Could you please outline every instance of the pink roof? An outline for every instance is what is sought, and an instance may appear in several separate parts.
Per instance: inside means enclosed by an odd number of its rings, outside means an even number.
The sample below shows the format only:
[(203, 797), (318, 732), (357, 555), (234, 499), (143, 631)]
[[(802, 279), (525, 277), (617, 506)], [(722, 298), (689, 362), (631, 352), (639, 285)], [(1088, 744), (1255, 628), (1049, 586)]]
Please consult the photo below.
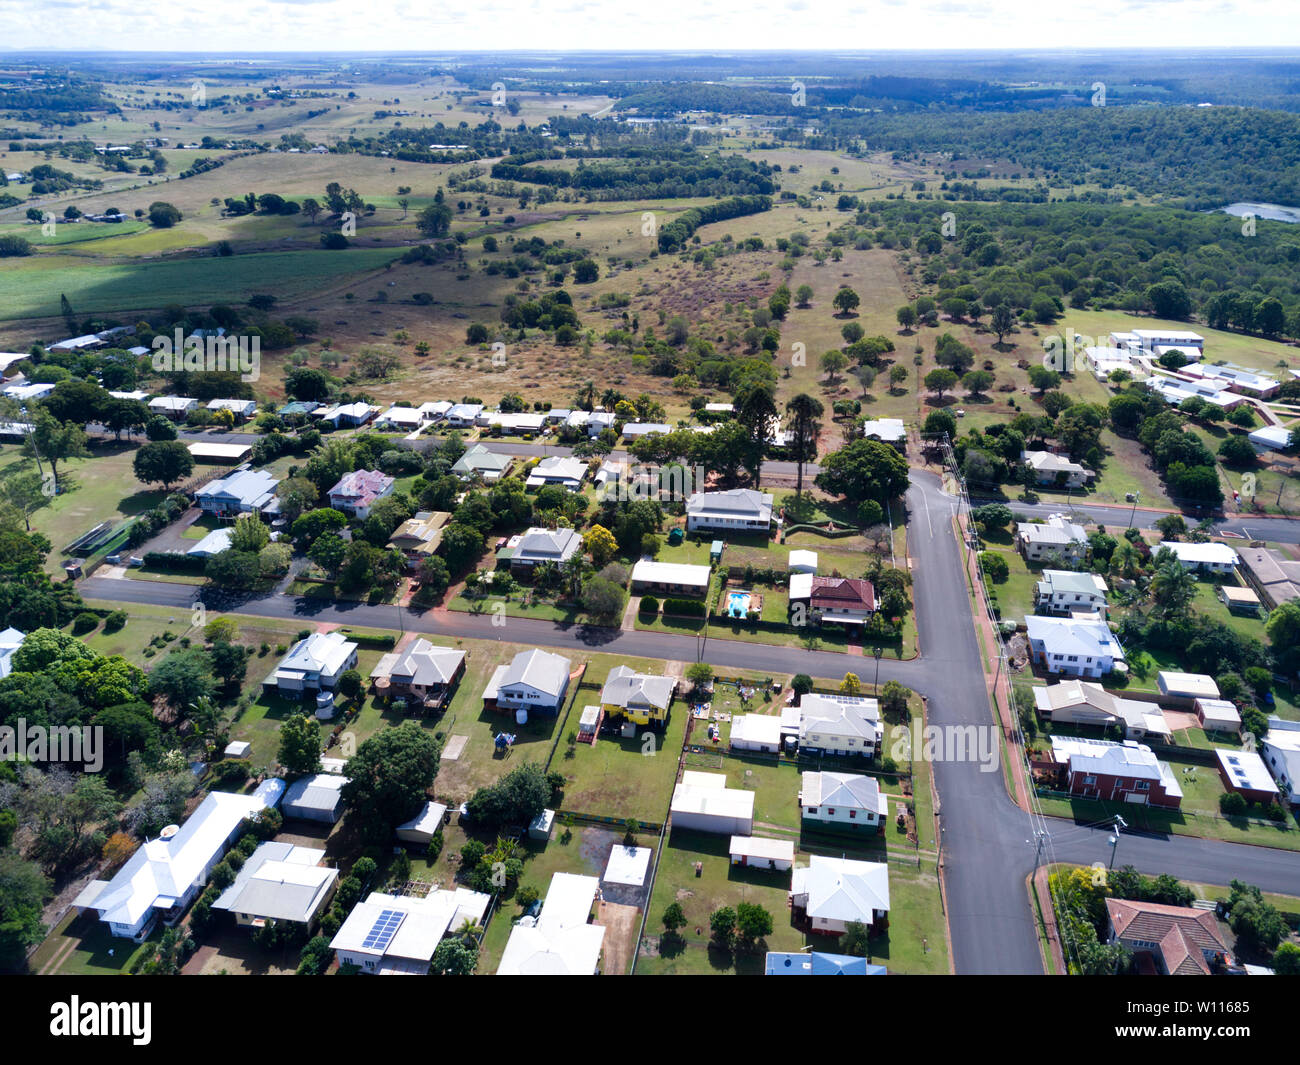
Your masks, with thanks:
[(330, 491), (330, 497), (342, 496), (355, 506), (366, 506), (382, 495), (395, 482), (393, 478), (379, 471), (359, 470), (344, 475)]

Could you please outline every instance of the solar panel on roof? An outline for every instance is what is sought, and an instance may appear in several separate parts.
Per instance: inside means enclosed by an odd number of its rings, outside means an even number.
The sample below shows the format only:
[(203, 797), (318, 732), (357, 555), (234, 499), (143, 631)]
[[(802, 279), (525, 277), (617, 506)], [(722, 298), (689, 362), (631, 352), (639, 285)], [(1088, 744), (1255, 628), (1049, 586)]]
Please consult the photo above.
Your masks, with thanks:
[(387, 949), (406, 914), (400, 911), (385, 909), (379, 914), (363, 942), (363, 949), (373, 949), (381, 952)]

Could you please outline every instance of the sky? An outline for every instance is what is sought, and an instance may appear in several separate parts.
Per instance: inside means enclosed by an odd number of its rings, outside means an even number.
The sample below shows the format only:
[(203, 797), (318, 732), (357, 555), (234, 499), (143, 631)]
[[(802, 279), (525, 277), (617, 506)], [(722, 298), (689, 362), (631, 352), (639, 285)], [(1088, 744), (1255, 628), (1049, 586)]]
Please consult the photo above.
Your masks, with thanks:
[(109, 50), (246, 53), (264, 51), (456, 51), (530, 49), (559, 50), (887, 50), (1251, 47), (1283, 48), (1300, 45), (1296, 0), (1054, 0), (698, 0), (659, 0), (652, 4), (612, 0), (484, 0), (450, 5), (423, 0), (201, 0), (0, 0), (0, 49)]

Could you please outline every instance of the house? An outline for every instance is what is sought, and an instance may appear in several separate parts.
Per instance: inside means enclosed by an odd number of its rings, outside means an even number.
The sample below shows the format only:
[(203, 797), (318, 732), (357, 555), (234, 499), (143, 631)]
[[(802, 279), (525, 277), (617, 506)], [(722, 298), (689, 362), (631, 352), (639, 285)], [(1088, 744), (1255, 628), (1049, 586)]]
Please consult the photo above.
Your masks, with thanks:
[(670, 805), (673, 828), (677, 828), (728, 835), (752, 835), (755, 791), (747, 789), (729, 789), (725, 773), (711, 773), (686, 769), (674, 791)]
[(1051, 740), (1052, 760), (1059, 767), (1064, 780), (1064, 789), (1074, 796), (1105, 801), (1147, 804), (1164, 808), (1179, 808), (1183, 797), (1176, 775), (1167, 763), (1159, 761), (1149, 748), (1134, 741), (1119, 743), (1103, 740), (1053, 736)]
[(338, 870), (321, 865), (327, 853), (322, 849), (297, 846), (290, 843), (264, 842), (244, 861), (234, 881), (212, 904), (212, 908), (233, 913), (239, 926), (261, 928), (268, 922), (299, 925), (308, 930), (315, 924), (317, 916), (333, 896), (339, 876)]
[(1270, 610), (1282, 603), (1300, 599), (1300, 562), (1288, 560), (1274, 549), (1243, 547), (1240, 552), (1242, 571), (1248, 582), (1258, 593), (1264, 606)]
[(643, 558), (634, 565), (631, 575), (631, 589), (633, 594), (644, 594), (702, 596), (707, 593), (712, 573), (708, 566), (677, 563), (665, 563)]
[(875, 778), (869, 776), (823, 771), (804, 771), (798, 799), (803, 820), (819, 828), (875, 834), (883, 831), (888, 815), (888, 797), (881, 792)]
[(291, 401), (280, 408), (276, 413), (282, 417), (298, 415), (309, 416), (322, 409), (322, 405), (314, 401)]
[(789, 600), (791, 604), (806, 603), (812, 622), (819, 624), (824, 622), (859, 625), (867, 623), (877, 608), (873, 585), (867, 579), (820, 576), (806, 573), (791, 573), (789, 580)]
[(1205, 732), (1220, 732), (1240, 735), (1242, 723), (1239, 711), (1231, 701), (1217, 698), (1197, 698), (1194, 703), (1197, 720)]
[(221, 410), (229, 410), (234, 416), (237, 422), (243, 422), (257, 413), (257, 405), (255, 400), (249, 399), (229, 399), (214, 399), (209, 401), (206, 406), (207, 410), (214, 412)]
[(383, 656), (370, 675), (377, 692), (405, 698), (414, 697), (427, 706), (442, 706), (464, 673), (466, 653), (457, 649), (437, 646), (422, 637), (416, 639), (402, 651)]
[(1161, 975), (1209, 975), (1233, 963), (1213, 910), (1110, 898), (1106, 898), (1107, 926), (1106, 942), (1110, 944), (1121, 944), (1135, 955), (1139, 968)]
[(1220, 777), (1226, 790), (1239, 793), (1249, 802), (1258, 802), (1266, 805), (1278, 802), (1280, 798), (1280, 791), (1261, 756), (1253, 751), (1216, 748), (1215, 752)]
[(272, 777), (248, 795), (211, 791), (181, 827), (167, 826), (158, 837), (141, 845), (110, 881), (93, 880), (71, 904), (82, 912), (95, 911), (109, 927), (112, 935), (142, 941), (150, 934), (159, 916), (169, 925), (176, 923), (204, 887), (209, 876), (239, 833), (243, 821), (279, 804), (285, 789), (284, 781)]
[(359, 426), (368, 422), (380, 411), (379, 407), (363, 402), (356, 402), (351, 404), (338, 405), (314, 412), (312, 416), (321, 420), (330, 422), (337, 427), (348, 426)]
[(798, 709), (798, 736), (801, 751), (820, 753), (824, 755), (873, 757), (884, 738), (878, 699), (841, 694), (808, 692), (802, 696)]
[(518, 535), (510, 538), (506, 548), (498, 555), (502, 560), (508, 561), (512, 572), (530, 572), (534, 566), (543, 563), (551, 563), (560, 567), (575, 555), (580, 554), (582, 547), (582, 536), (572, 529), (549, 529), (533, 527)]
[(477, 476), (487, 483), (493, 483), (505, 475), (514, 462), (513, 457), (490, 451), (487, 447), (481, 444), (476, 444), (465, 452), (452, 467), (452, 473), (464, 479), (470, 479)]
[(781, 722), (780, 717), (760, 714), (739, 714), (732, 718), (730, 732), (730, 748), (734, 751), (749, 751), (773, 754), (779, 754), (782, 745)]
[(663, 724), (667, 719), (669, 710), (678, 682), (672, 677), (639, 673), (625, 665), (618, 665), (611, 670), (601, 691), (599, 701), (604, 714), (618, 716), (637, 725)]
[(1034, 605), (1039, 612), (1051, 614), (1070, 614), (1080, 612), (1095, 613), (1105, 610), (1108, 587), (1105, 580), (1097, 574), (1053, 569), (1045, 569), (1035, 586)]
[(766, 535), (770, 528), (772, 517), (773, 495), (749, 489), (735, 489), (724, 492), (696, 492), (687, 501), (687, 531), (706, 530), (724, 532), (760, 532)]
[(545, 427), (545, 417), (542, 413), (522, 412), (496, 412), (487, 416), (487, 424), (493, 431), (494, 435), (507, 434), (529, 437), (542, 432)]
[(357, 903), (330, 943), (341, 965), (354, 965), (363, 974), (388, 975), (427, 975), (434, 953), (445, 935), (457, 930), (467, 921), (474, 925), (480, 925), (491, 901), (490, 896), (462, 888), (436, 889), (423, 898), (373, 892), (362, 902)]
[(277, 688), (281, 694), (297, 693), (322, 689), (334, 690), (342, 673), (356, 665), (358, 644), (348, 640), (341, 632), (333, 631), (327, 633), (317, 632), (295, 643), (270, 676), (263, 682), (264, 686)]
[(420, 511), (400, 525), (388, 542), (388, 547), (402, 551), (411, 567), (417, 566), (421, 560), (437, 553), (441, 545), (444, 529), (451, 516), (449, 512), (435, 511)]
[[(616, 422), (616, 415), (612, 412), (597, 411), (588, 413), (574, 411), (571, 416), (571, 420), (568, 424), (572, 424), (572, 418), (580, 414), (585, 415), (581, 420), (581, 426), (585, 427), (588, 437), (593, 439), (600, 436), (605, 430), (613, 430)], [(626, 426), (624, 433), (626, 437)]]
[(1259, 597), (1253, 589), (1225, 584), (1220, 584), (1216, 590), (1217, 596), (1232, 613), (1247, 615), (1258, 615), (1261, 605)]
[[(672, 432), (672, 427), (663, 423), (634, 422), (625, 424), (621, 434), (624, 441), (629, 442), (651, 435), (664, 435)], [(589, 435), (591, 426), (589, 419), (588, 425)]]
[(791, 906), (797, 923), (807, 922), (814, 933), (837, 935), (844, 933), (850, 923), (856, 922), (871, 928), (888, 926), (889, 898), (888, 868), (886, 864), (812, 855), (808, 867), (794, 866), (790, 896)]
[(1097, 678), (1124, 666), (1124, 649), (1106, 621), (1034, 616), (1025, 616), (1031, 660), (1049, 672)]
[(546, 976), (567, 975), (593, 975), (599, 967), (605, 927), (590, 923), (591, 912), (599, 890), (599, 880), (595, 877), (558, 872), (553, 875), (537, 918), (526, 916), (514, 924), (496, 975)]
[(1043, 687), (1037, 686), (1032, 689), (1038, 715), (1055, 723), (1089, 725), (1105, 728), (1120, 725), (1126, 739), (1140, 739), (1151, 736), (1168, 743), (1173, 734), (1159, 706), (1153, 703), (1120, 698), (1107, 692), (1099, 685), (1077, 680), (1071, 680)]
[(786, 871), (792, 869), (794, 858), (794, 841), (748, 836), (731, 836), (729, 849), (731, 864), (745, 867)]
[(1241, 560), (1236, 551), (1227, 544), (1212, 542), (1197, 543), (1169, 541), (1159, 543), (1156, 554), (1167, 549), (1172, 552), (1185, 569), (1224, 576), (1231, 576)]
[(12, 671), (12, 657), (25, 639), (26, 634), (13, 627), (6, 627), (0, 634), (0, 679), (9, 676)]
[(765, 975), (887, 975), (885, 966), (868, 963), (865, 957), (825, 953), (813, 951), (808, 953), (788, 953), (768, 952), (765, 957)]
[(398, 839), (406, 843), (427, 846), (441, 829), (447, 813), (447, 805), (427, 800), (412, 818), (396, 827), (395, 834)]
[(1276, 425), (1262, 427), (1248, 433), (1248, 439), (1257, 451), (1285, 451), (1294, 445), (1295, 435), (1291, 429)]
[(1267, 734), (1257, 740), (1258, 750), (1283, 794), (1291, 795), (1300, 781), (1300, 723), (1283, 720), (1275, 716), (1268, 718), (1269, 729)]
[(328, 773), (318, 773), (299, 778), (287, 787), (280, 809), (285, 817), (330, 824), (337, 823), (343, 812), (342, 788), (349, 782), (343, 775)]
[(875, 440), (889, 444), (902, 453), (906, 453), (907, 431), (902, 420), (886, 418), (864, 421), (862, 428), (864, 438)]
[(460, 429), (466, 429), (474, 427), (483, 411), (483, 405), (475, 403), (460, 403), (447, 408), (444, 418), (449, 428)]
[(569, 659), (537, 649), (517, 653), (510, 663), (499, 665), (491, 676), (484, 694), (484, 702), (497, 708), (531, 710), (554, 714), (561, 707), (569, 683), (571, 664)]
[(233, 527), (228, 526), (210, 532), (185, 552), (187, 556), (202, 558), (208, 558), (221, 553), (230, 548), (231, 541), (233, 534)]
[(276, 488), (281, 481), (265, 470), (240, 469), (222, 478), (208, 482), (195, 492), (195, 500), (204, 512), (219, 518), (235, 518), (242, 514), (259, 514), (276, 502)]
[(174, 421), (182, 421), (192, 411), (198, 408), (198, 399), (169, 395), (155, 398), (149, 401), (148, 408), (152, 414), (161, 415), (169, 418)]
[(3, 395), (7, 398), (14, 400), (20, 403), (25, 403), (42, 399), (52, 394), (55, 388), (54, 383), (26, 383), (11, 385), (3, 389)]
[(392, 493), (395, 483), (395, 478), (382, 472), (362, 469), (345, 474), (329, 491), (329, 503), (332, 508), (360, 519), (367, 518), (371, 508), (376, 501)]
[(1087, 535), (1082, 527), (1069, 521), (1064, 515), (1056, 514), (1049, 517), (1045, 523), (1016, 522), (1015, 544), (1027, 561), (1040, 561), (1053, 559), (1076, 561), (1083, 559), (1087, 546)]
[(1063, 456), (1046, 451), (1021, 451), (1021, 460), (1034, 474), (1037, 483), (1042, 486), (1049, 486), (1079, 488), (1085, 487), (1095, 476), (1093, 472)]
[(1175, 671), (1158, 671), (1157, 676), (1157, 689), (1162, 699), (1176, 705), (1180, 704), (1190, 708), (1194, 700), (1202, 698), (1211, 699), (1220, 699), (1220, 692), (1214, 679), (1207, 675), (1193, 674)]
[(418, 429), (426, 420), (425, 416), (417, 409), (405, 406), (395, 405), (386, 410), (376, 419), (375, 428), (380, 430), (389, 428), (398, 430), (411, 431)]
[(436, 422), (445, 418), (447, 414), (454, 406), (450, 401), (436, 401), (424, 403), (417, 409), (426, 422)]
[(588, 465), (579, 459), (568, 457), (551, 456), (542, 459), (527, 476), (526, 483), (527, 488), (536, 488), (546, 485), (560, 485), (572, 491), (576, 491), (580, 488), (588, 473)]

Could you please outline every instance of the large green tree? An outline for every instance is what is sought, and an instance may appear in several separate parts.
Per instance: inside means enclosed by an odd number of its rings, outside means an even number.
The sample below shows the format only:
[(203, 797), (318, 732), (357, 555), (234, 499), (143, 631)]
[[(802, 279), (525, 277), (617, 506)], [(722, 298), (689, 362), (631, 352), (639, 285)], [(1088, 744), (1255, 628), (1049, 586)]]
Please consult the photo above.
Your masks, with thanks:
[(891, 446), (879, 441), (863, 439), (853, 442), (822, 460), (821, 469), (814, 482), (820, 488), (856, 504), (872, 499), (885, 508), (893, 499), (902, 495), (908, 488), (908, 468), (906, 460)]
[(413, 816), (426, 799), (426, 793), (437, 776), (442, 744), (416, 722), (407, 721), (395, 727), (382, 730), (363, 742), (345, 768), (348, 781), (342, 791), (343, 800), (366, 829), (388, 838), (394, 827)]

